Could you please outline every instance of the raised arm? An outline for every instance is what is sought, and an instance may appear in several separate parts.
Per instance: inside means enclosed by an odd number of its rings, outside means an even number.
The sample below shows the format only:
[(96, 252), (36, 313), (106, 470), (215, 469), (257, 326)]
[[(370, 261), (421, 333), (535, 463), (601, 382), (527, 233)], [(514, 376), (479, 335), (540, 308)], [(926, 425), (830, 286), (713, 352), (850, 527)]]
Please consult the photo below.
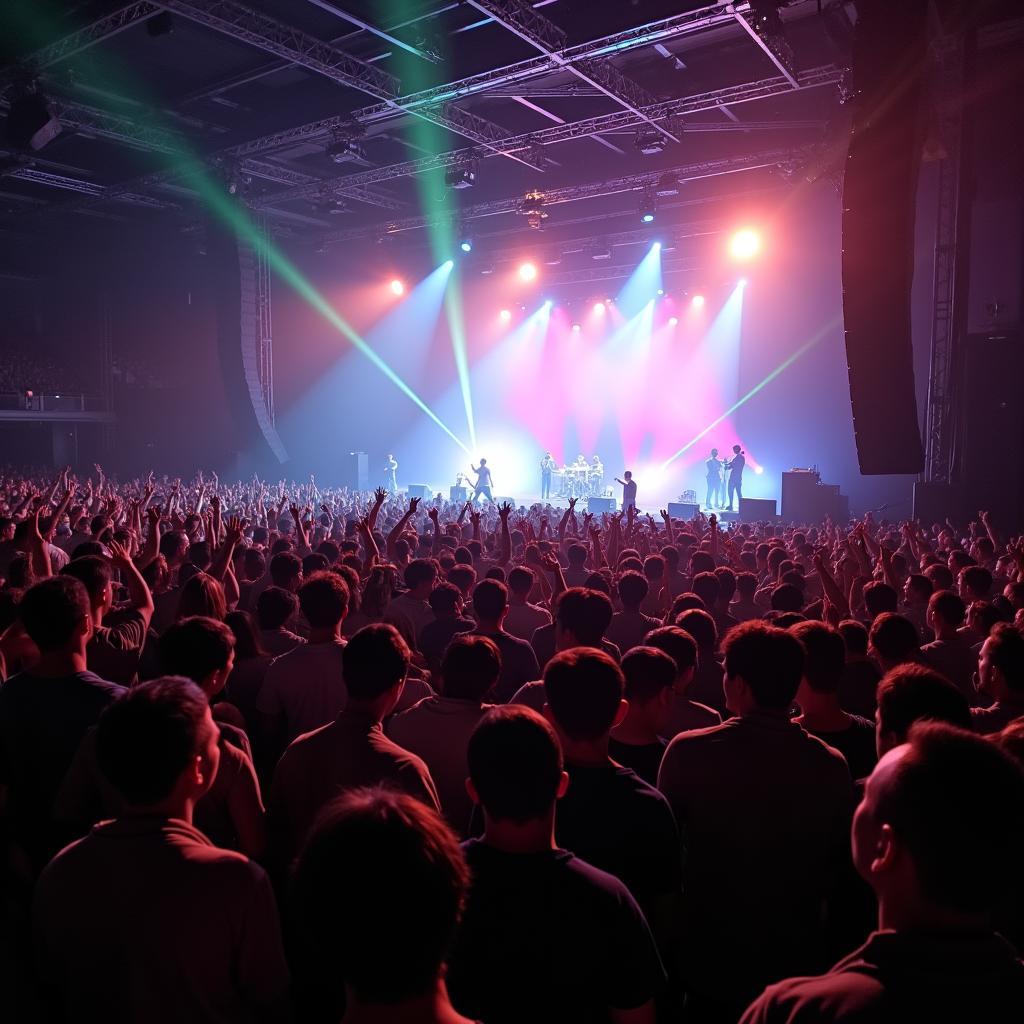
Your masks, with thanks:
[(160, 510), (156, 508), (151, 508), (146, 512), (149, 529), (145, 545), (139, 554), (136, 563), (141, 572), (158, 557), (160, 544)]
[(439, 512), (437, 508), (430, 508), (427, 513), (433, 527), (432, 533), (431, 550), (432, 555), (438, 555), (441, 550), (441, 529), (440, 525)]
[(364, 552), (363, 569), (367, 576), (379, 558), (379, 550), (373, 536), (373, 531), (369, 516), (359, 520), (357, 524), (357, 529), (362, 540)]
[(128, 591), (131, 607), (143, 617), (145, 628), (149, 626), (154, 610), (152, 595), (148, 586), (132, 560), (128, 550), (117, 542), (111, 541), (108, 545), (111, 555), (111, 564), (120, 571), (121, 579)]
[(845, 594), (834, 578), (822, 554), (816, 554), (813, 558), (813, 564), (821, 582), (823, 592), (826, 598), (833, 607), (838, 610), (841, 618), (848, 618), (850, 614), (849, 603)]
[(410, 498), (409, 508), (388, 534), (386, 540), (386, 553), (389, 561), (396, 561), (395, 545), (405, 528), (408, 522), (415, 513), (420, 500), (419, 498)]
[(499, 515), (501, 530), (501, 544), (499, 565), (504, 566), (511, 562), (512, 548), (511, 534), (509, 527), (509, 516), (512, 510), (512, 506), (508, 502), (504, 502), (499, 508)]
[(660, 514), (665, 524), (667, 537), (667, 544), (674, 544), (673, 526), (671, 517), (666, 509), (660, 510)]

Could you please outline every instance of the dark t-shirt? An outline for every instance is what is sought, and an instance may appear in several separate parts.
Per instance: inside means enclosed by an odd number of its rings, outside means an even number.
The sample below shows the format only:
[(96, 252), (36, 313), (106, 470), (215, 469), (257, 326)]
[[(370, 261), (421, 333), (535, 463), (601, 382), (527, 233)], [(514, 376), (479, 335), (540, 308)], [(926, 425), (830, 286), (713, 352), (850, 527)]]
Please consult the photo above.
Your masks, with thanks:
[(866, 778), (872, 771), (877, 761), (875, 727), (873, 723), (862, 717), (854, 715), (848, 728), (837, 732), (828, 732), (808, 729), (808, 731), (845, 756), (853, 779)]
[(439, 670), (442, 657), (452, 639), (458, 634), (470, 632), (476, 628), (475, 622), (469, 618), (439, 619), (424, 626), (419, 635), (417, 643), (420, 652), (426, 660), (429, 668), (434, 671)]
[(681, 890), (680, 839), (674, 816), (665, 797), (629, 768), (609, 762), (599, 766), (565, 765), (570, 777), (569, 789), (559, 802), (556, 817), (556, 842), (589, 863), (617, 877), (627, 886), (648, 918), (658, 897), (678, 894)]
[(507, 703), (522, 685), (538, 678), (541, 674), (537, 658), (530, 644), (502, 631), (497, 633), (479, 634), (486, 636), (496, 644), (501, 655), (502, 666), (500, 675), (495, 687), (494, 701), (498, 703)]
[(124, 692), (124, 688), (86, 671), (65, 677), (46, 678), (23, 672), (12, 677), (0, 687), (0, 783), (8, 785), (8, 813), (14, 832), (24, 843), (32, 856), (46, 858), (56, 850), (50, 849), (52, 808), (58, 790), (83, 738), (109, 704)]
[(614, 738), (610, 739), (609, 754), (615, 761), (632, 770), (645, 782), (655, 787), (657, 781), (657, 774), (667, 743), (665, 738), (659, 737), (657, 742), (649, 744), (631, 744), (622, 742)]
[[(555, 623), (550, 623), (535, 630), (531, 639), (531, 644), (541, 669), (555, 656)], [(602, 636), (600, 643), (600, 649), (611, 656), (617, 663), (621, 663), (621, 650), (617, 645)]]
[(880, 671), (872, 661), (866, 660), (847, 661), (839, 688), (840, 707), (849, 713), (868, 718), (873, 717), (877, 704), (876, 695), (877, 685), (881, 677)]
[(624, 1009), (637, 1008), (656, 996), (664, 982), (664, 972), (650, 930), (639, 908), (621, 882), (561, 849), (528, 854), (509, 854), (491, 848), (479, 840), (467, 840), (462, 846), (473, 877), (465, 913), (448, 965), (447, 984), (457, 1011), (493, 1024), (593, 1024), (607, 1024), (609, 1007)]

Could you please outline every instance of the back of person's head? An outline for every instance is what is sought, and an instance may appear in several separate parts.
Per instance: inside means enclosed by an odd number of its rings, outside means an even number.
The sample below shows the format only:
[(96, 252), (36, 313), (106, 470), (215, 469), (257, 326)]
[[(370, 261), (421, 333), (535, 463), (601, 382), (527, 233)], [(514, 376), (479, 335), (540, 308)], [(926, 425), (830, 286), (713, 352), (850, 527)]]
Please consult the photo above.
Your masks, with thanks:
[(339, 975), (359, 1003), (393, 1006), (407, 1000), (432, 994), (457, 929), (470, 876), (455, 835), (434, 811), (412, 797), (380, 788), (349, 792), (323, 810), (297, 862), (290, 894), (295, 926), (317, 965)]
[(1000, 623), (993, 628), (983, 646), (983, 658), (993, 667), (999, 670), (1008, 689), (1024, 698), (1024, 634), (1016, 627), (1007, 623)]
[(224, 621), (235, 637), (235, 654), (237, 660), (245, 660), (261, 656), (265, 653), (262, 649), (257, 631), (251, 615), (246, 611), (236, 610), (228, 613), (225, 617)]
[(558, 653), (546, 666), (544, 672), (544, 684), (547, 706), (558, 728), (570, 739), (581, 741), (597, 740), (609, 733), (619, 715), (623, 697), (624, 681), (622, 670), (608, 654), (594, 648), (575, 648)]
[(873, 581), (865, 585), (863, 592), (863, 598), (868, 615), (873, 619), (879, 615), (888, 612), (896, 612), (898, 607), (898, 594), (892, 587), (882, 581)]
[[(896, 842), (910, 854), (918, 893), (931, 907), (968, 915), (990, 914), (1006, 904), (1007, 892), (1016, 890), (1024, 849), (1024, 773), (1015, 759), (992, 741), (942, 723), (917, 723), (910, 730), (906, 746), (875, 769), (879, 778), (869, 782), (876, 800), (871, 814), (877, 824), (888, 824)], [(874, 859), (875, 850), (866, 850), (863, 857)]]
[[(170, 796), (185, 771), (199, 758), (207, 759), (205, 748), (216, 728), (208, 720), (208, 700), (202, 690), (190, 679), (170, 676), (135, 686), (108, 707), (100, 717), (96, 732), (96, 757), (100, 772), (117, 793), (130, 805), (137, 807), (154, 806)], [(212, 784), (216, 763), (206, 769), (210, 776), (207, 782)]]
[(188, 539), (185, 534), (177, 530), (172, 530), (162, 535), (160, 539), (159, 551), (169, 562), (173, 563), (183, 558), (188, 547)]
[(199, 683), (206, 679), (214, 672), (222, 671), (228, 666), (235, 648), (235, 638), (231, 630), (224, 622), (205, 616), (194, 616), (178, 621), (164, 632), (158, 643), (159, 660), (166, 674), (185, 677)]
[(696, 642), (700, 650), (707, 652), (713, 651), (717, 647), (718, 641), (717, 627), (714, 619), (708, 612), (694, 607), (683, 612), (676, 617), (674, 624), (689, 634)]
[(508, 607), (508, 589), (503, 582), (491, 579), (485, 579), (480, 581), (474, 589), (472, 597), (473, 606), (478, 620), (483, 623), (495, 623), (501, 619)]
[(971, 729), (971, 716), (967, 699), (948, 679), (934, 671), (919, 665), (903, 664), (892, 669), (879, 681), (877, 689), (877, 721), (880, 751), (906, 741), (911, 725), (920, 720), (938, 721), (963, 728)]
[(77, 579), (84, 585), (89, 596), (90, 602), (94, 605), (101, 603), (108, 591), (112, 578), (111, 566), (107, 560), (97, 555), (90, 555), (73, 559), (61, 570), (61, 574)]
[(204, 572), (198, 572), (182, 586), (177, 607), (177, 619), (198, 616), (203, 616), (223, 620), (227, 610), (227, 603), (223, 588), (219, 581)]
[(649, 582), (643, 574), (635, 571), (626, 571), (619, 577), (617, 586), (620, 599), (624, 609), (632, 611), (638, 609), (649, 593)]
[(276, 553), (271, 557), (269, 570), (272, 583), (276, 586), (291, 590), (295, 590), (296, 584), (302, 574), (302, 563), (300, 558), (290, 550), (286, 550)]
[(556, 614), (556, 623), (563, 630), (570, 633), (581, 646), (598, 646), (612, 619), (614, 613), (611, 601), (607, 594), (594, 589), (582, 588), (569, 588), (559, 596)]
[(932, 581), (926, 576), (918, 573), (909, 575), (907, 583), (908, 592), (921, 602), (927, 602), (933, 592), (934, 588)]
[(566, 554), (569, 566), (573, 568), (582, 568), (586, 561), (588, 553), (586, 546), (576, 543), (569, 545)]
[(298, 607), (298, 599), (292, 591), (275, 586), (270, 586), (259, 595), (256, 602), (256, 616), (260, 628), (266, 630), (275, 630), (281, 628), (295, 613)]
[(429, 583), (433, 583), (437, 575), (437, 568), (432, 560), (424, 558), (417, 558), (409, 562), (403, 573), (405, 584), (409, 590), (416, 590)]
[(791, 583), (781, 583), (773, 589), (770, 598), (770, 606), (772, 610), (783, 612), (801, 612), (804, 602), (803, 593), (798, 586)]
[(868, 651), (869, 637), (868, 631), (864, 625), (856, 620), (848, 619), (840, 622), (837, 628), (844, 641), (847, 655), (852, 656), (866, 656)]
[(508, 590), (518, 598), (526, 598), (534, 585), (535, 577), (531, 570), (523, 566), (517, 566), (510, 571), (507, 578)]
[(349, 588), (337, 572), (326, 570), (315, 573), (303, 582), (298, 592), (298, 599), (303, 614), (311, 627), (315, 629), (330, 629), (339, 625), (346, 615), (349, 605)]
[(630, 571), (643, 575), (643, 564), (639, 557), (635, 555), (624, 555), (619, 558), (617, 565), (617, 571), (621, 574)]
[(758, 709), (784, 712), (794, 700), (803, 672), (805, 658), (803, 647), (795, 637), (785, 630), (755, 621), (750, 621), (737, 626), (729, 632), (724, 645), (726, 679), (742, 679), (748, 688)]
[(350, 699), (363, 702), (375, 700), (405, 680), (411, 656), (408, 646), (397, 630), (389, 624), (372, 624), (362, 628), (349, 640), (343, 651), (342, 659), (345, 685)]
[(732, 599), (736, 591), (737, 585), (737, 575), (731, 568), (723, 566), (717, 568), (715, 572), (719, 585), (719, 602), (727, 605)]
[(441, 675), (443, 695), (447, 697), (482, 702), (499, 678), (502, 665), (501, 656), (497, 645), (485, 635), (461, 634), (453, 637), (445, 651), (441, 663)]
[(308, 577), (317, 572), (327, 570), (331, 564), (325, 555), (315, 552), (305, 556), (302, 560), (302, 569), (304, 577)]
[(941, 563), (936, 563), (926, 567), (922, 573), (932, 582), (934, 590), (948, 590), (954, 585), (954, 578), (952, 573), (946, 565)]
[(647, 556), (643, 561), (643, 575), (653, 584), (659, 584), (664, 577), (665, 571), (665, 560), (659, 555), (653, 554)]
[(492, 708), (480, 719), (469, 741), (467, 752), (468, 771), (476, 796), (487, 815), (495, 820), (522, 823), (544, 818), (551, 811), (562, 783), (563, 761), (561, 746), (551, 725), (538, 713), (524, 706), (506, 705)]
[(843, 639), (838, 630), (822, 622), (804, 621), (792, 626), (789, 631), (801, 642), (805, 653), (803, 676), (811, 690), (820, 693), (837, 693), (845, 668), (845, 647)]
[(592, 572), (584, 579), (583, 588), (598, 590), (610, 596), (611, 594), (611, 587), (609, 581), (610, 572), (606, 569)]
[(629, 702), (644, 705), (656, 699), (665, 691), (673, 689), (678, 670), (676, 662), (665, 652), (653, 646), (640, 646), (630, 649), (622, 658), (622, 671), (624, 678), (624, 695)]
[(249, 548), (245, 550), (243, 558), (243, 567), (246, 578), (250, 580), (257, 580), (262, 578), (266, 572), (266, 559), (264, 554), (259, 548)]
[(65, 651), (77, 638), (88, 635), (91, 628), (91, 605), (87, 590), (79, 580), (69, 576), (48, 577), (25, 590), (18, 607), (18, 615), (24, 630), (41, 653)]
[(715, 558), (709, 553), (704, 551), (696, 550), (691, 554), (689, 564), (691, 577), (694, 577), (704, 572), (709, 572), (713, 573), (716, 567)]
[(677, 626), (662, 626), (650, 631), (644, 638), (644, 645), (664, 652), (672, 659), (676, 666), (677, 675), (681, 676), (691, 669), (695, 669), (698, 663), (698, 647), (694, 638), (683, 629)]
[(981, 566), (973, 565), (965, 568), (961, 571), (959, 579), (962, 586), (968, 589), (974, 598), (985, 598), (990, 594), (993, 584), (992, 572)]
[(192, 542), (188, 549), (187, 558), (190, 563), (203, 570), (208, 569), (212, 560), (209, 542), (204, 540)]
[(928, 609), (929, 615), (938, 619), (948, 627), (958, 627), (963, 624), (966, 614), (966, 606), (963, 600), (952, 590), (944, 590), (933, 593), (929, 600)]
[(436, 616), (454, 615), (457, 611), (462, 594), (458, 587), (448, 581), (441, 581), (431, 591), (428, 600), (429, 605)]
[(711, 608), (718, 602), (720, 590), (718, 578), (714, 571), (700, 572), (692, 580), (692, 590), (704, 603), (706, 607)]
[(475, 570), (472, 565), (458, 564), (448, 572), (448, 581), (458, 587), (464, 595), (468, 595), (476, 580), (477, 575)]
[(743, 600), (748, 603), (752, 600), (757, 589), (757, 576), (752, 572), (743, 572), (736, 576), (736, 589)]
[(889, 612), (880, 614), (873, 622), (869, 634), (870, 647), (880, 659), (889, 665), (895, 665), (915, 660), (919, 655), (920, 640), (917, 628), (909, 619), (896, 613)]

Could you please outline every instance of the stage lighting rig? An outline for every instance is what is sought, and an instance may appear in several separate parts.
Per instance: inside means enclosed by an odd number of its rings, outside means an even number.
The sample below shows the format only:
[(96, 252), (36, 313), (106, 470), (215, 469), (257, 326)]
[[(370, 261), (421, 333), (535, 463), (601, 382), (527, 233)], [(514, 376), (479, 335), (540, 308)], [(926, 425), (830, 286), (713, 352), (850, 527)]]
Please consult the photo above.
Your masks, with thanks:
[(366, 153), (358, 133), (345, 131), (335, 134), (324, 150), (330, 160), (336, 164), (341, 165), (348, 163), (366, 163)]
[(599, 261), (610, 260), (612, 253), (611, 246), (606, 242), (594, 242), (589, 251), (590, 258), (595, 261)]
[(11, 94), (5, 129), (6, 141), (16, 148), (39, 151), (60, 134), (62, 126), (50, 102), (38, 89), (37, 83), (30, 78), (16, 84)]
[(658, 197), (670, 197), (678, 195), (680, 190), (679, 182), (678, 178), (674, 175), (666, 173), (660, 177), (655, 188), (655, 195)]
[(445, 183), (448, 188), (461, 190), (475, 186), (476, 172), (475, 167), (471, 164), (462, 165), (448, 168), (445, 172)]
[(519, 213), (526, 217), (528, 225), (535, 230), (541, 230), (544, 222), (549, 216), (544, 207), (546, 196), (542, 191), (535, 189), (526, 193), (520, 205)]
[(656, 196), (653, 190), (648, 189), (642, 194), (639, 205), (639, 215), (642, 223), (647, 224), (653, 223), (656, 218), (656, 206), (657, 208)]
[(635, 141), (635, 147), (642, 155), (657, 155), (663, 152), (667, 146), (668, 139), (659, 132), (652, 130), (638, 132)]

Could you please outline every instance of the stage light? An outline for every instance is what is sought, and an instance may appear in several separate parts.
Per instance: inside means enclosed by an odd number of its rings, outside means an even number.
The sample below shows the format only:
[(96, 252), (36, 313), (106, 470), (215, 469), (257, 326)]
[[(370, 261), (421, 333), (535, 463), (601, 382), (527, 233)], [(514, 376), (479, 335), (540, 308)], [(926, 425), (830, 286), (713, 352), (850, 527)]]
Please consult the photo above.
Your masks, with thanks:
[(599, 301), (594, 304), (593, 309), (593, 313), (599, 316), (604, 314), (606, 310), (606, 306), (604, 302)]
[(649, 211), (646, 211), (642, 214), (641, 219), (643, 223), (651, 223), (655, 220), (655, 214)]
[(660, 288), (658, 289), (657, 290), (657, 295), (660, 296), (664, 296), (665, 292), (664, 293), (664, 289)]
[(753, 468), (756, 475), (762, 475), (764, 471), (763, 466), (757, 466)]
[(507, 309), (502, 309), (499, 314), (499, 317), (501, 321), (506, 323), (510, 321), (512, 316), (511, 311)]
[(702, 308), (705, 304), (705, 299), (703, 295), (699, 294), (694, 294), (691, 299), (691, 306), (695, 308)]
[(648, 189), (643, 192), (640, 200), (638, 211), (642, 222), (646, 224), (652, 223), (655, 220), (657, 208), (657, 201), (656, 196), (653, 190)]
[(745, 287), (748, 283), (748, 279), (745, 277), (741, 277), (737, 283), (739, 287)]
[(729, 252), (734, 259), (745, 261), (754, 258), (761, 250), (761, 239), (758, 233), (751, 229), (742, 229), (732, 235), (729, 242)]
[(391, 280), (389, 287), (391, 292), (396, 296), (402, 296), (405, 291), (405, 285), (400, 279), (396, 278)]
[(470, 253), (473, 248), (473, 242), (471, 238), (467, 236), (462, 239), (460, 246), (461, 251), (465, 253)]
[(576, 333), (580, 332), (582, 328), (580, 323), (574, 322), (571, 327), (572, 331)]
[(668, 323), (670, 326), (674, 327), (678, 325), (678, 319), (675, 315), (669, 318)]
[(523, 262), (518, 269), (518, 275), (521, 281), (528, 283), (535, 280), (538, 272), (536, 266), (531, 262)]

